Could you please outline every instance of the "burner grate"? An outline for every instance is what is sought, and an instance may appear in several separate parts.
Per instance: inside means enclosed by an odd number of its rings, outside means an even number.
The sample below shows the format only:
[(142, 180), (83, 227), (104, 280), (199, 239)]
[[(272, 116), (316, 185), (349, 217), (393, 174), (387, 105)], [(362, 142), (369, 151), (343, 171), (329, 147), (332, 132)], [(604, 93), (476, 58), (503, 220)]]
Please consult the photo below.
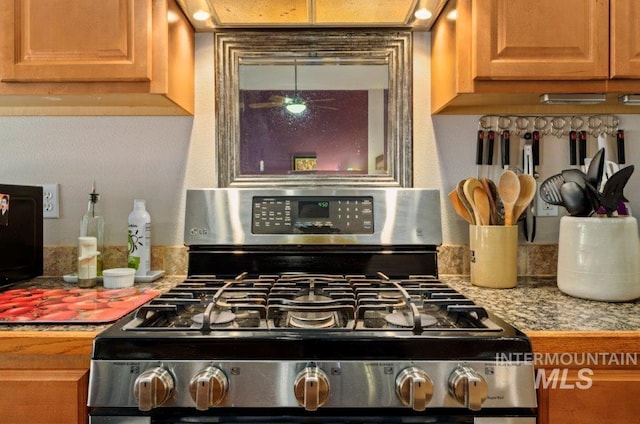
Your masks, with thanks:
[(412, 276), (402, 279), (390, 279), (381, 274), (377, 277), (354, 275), (287, 273), (279, 275), (262, 275), (248, 279), (246, 273), (232, 279), (223, 279), (212, 276), (192, 277), (138, 309), (131, 321), (124, 326), (124, 330), (191, 330), (204, 333), (229, 330), (346, 331), (387, 331), (421, 333), (447, 330), (500, 331), (500, 327), (493, 323), (484, 309), (432, 276)]

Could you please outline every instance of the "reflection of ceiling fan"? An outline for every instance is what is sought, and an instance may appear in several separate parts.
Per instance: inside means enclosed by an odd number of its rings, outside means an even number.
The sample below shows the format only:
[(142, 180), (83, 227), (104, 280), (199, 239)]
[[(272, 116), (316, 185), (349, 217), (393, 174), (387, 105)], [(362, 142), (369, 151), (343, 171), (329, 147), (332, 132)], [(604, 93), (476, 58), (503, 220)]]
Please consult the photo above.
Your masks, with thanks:
[[(294, 75), (295, 85), (293, 97), (288, 97), (276, 95), (269, 96), (269, 102), (253, 103), (248, 106), (253, 109), (262, 108), (284, 107), (290, 112), (294, 114), (299, 114), (305, 111), (307, 107), (307, 104), (334, 101), (334, 99), (323, 99), (305, 100), (299, 95), (297, 87), (297, 66), (294, 66)], [(313, 107), (335, 110), (338, 110), (338, 108), (327, 106), (318, 105)]]

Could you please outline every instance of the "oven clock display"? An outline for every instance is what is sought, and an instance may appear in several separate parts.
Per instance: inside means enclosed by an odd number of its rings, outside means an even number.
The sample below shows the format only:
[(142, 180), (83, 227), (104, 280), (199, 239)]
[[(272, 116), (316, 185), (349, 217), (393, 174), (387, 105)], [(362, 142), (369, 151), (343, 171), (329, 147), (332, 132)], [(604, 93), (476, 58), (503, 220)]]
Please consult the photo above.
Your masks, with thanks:
[(330, 209), (329, 206), (329, 201), (299, 201), (298, 204), (298, 218), (329, 218)]
[(252, 207), (252, 233), (258, 234), (372, 234), (374, 230), (373, 209), (373, 198), (368, 196), (350, 197), (338, 197), (279, 196), (275, 197), (254, 197)]

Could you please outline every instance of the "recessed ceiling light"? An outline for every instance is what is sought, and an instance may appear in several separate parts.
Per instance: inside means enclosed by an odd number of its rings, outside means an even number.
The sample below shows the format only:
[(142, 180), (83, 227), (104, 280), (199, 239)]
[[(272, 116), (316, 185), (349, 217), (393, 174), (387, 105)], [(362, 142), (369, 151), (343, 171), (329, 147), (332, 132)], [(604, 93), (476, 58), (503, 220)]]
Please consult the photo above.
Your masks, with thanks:
[(432, 12), (427, 9), (423, 7), (415, 11), (414, 15), (417, 19), (424, 20), (430, 19), (432, 16)]
[(193, 18), (198, 21), (205, 21), (210, 18), (211, 14), (209, 12), (202, 10), (197, 10), (197, 11), (193, 13)]

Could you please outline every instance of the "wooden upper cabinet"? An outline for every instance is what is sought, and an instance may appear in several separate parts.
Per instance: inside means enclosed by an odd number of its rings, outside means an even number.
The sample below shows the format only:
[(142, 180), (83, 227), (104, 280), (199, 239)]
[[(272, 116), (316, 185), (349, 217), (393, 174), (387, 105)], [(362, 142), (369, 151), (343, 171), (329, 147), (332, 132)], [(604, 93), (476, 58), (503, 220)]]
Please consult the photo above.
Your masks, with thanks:
[(174, 0), (0, 0), (0, 115), (60, 114), (65, 115), (193, 115), (194, 101), (194, 31)]
[(610, 4), (611, 8), (611, 17), (610, 44), (611, 52), (610, 75), (611, 79), (640, 79), (640, 3), (636, 0), (611, 0)]
[[(640, 92), (640, 0), (449, 0), (445, 11), (432, 28), (431, 63), (431, 101), (433, 113), (638, 113), (634, 108), (617, 103), (621, 94)], [(606, 93), (606, 103), (597, 105), (541, 105), (539, 95), (547, 93)], [(452, 21), (446, 17), (455, 7), (458, 19)]]
[(6, 28), (9, 42), (3, 45), (2, 64), (2, 81), (30, 82), (35, 81), (151, 81), (151, 51), (150, 46), (151, 30), (151, 0), (108, 0), (104, 1), (84, 0), (48, 0), (44, 2), (36, 0), (8, 1), (9, 13), (16, 17), (7, 23)]
[(560, 79), (564, 80), (607, 79), (609, 63), (609, 0), (484, 0), (475, 1), (472, 26), (475, 37), (477, 59), (475, 63), (474, 78), (481, 79), (535, 80), (547, 80)]

